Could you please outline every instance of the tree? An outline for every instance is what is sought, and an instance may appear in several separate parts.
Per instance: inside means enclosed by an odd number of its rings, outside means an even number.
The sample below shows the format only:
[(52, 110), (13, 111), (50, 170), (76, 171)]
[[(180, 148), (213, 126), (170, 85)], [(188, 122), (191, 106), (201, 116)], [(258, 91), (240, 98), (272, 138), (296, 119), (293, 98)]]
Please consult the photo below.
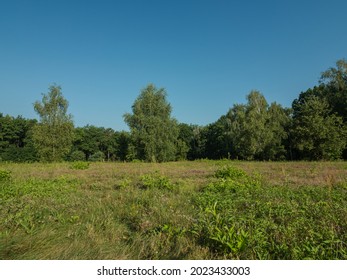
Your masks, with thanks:
[(101, 154), (97, 152), (102, 152), (104, 156), (103, 159), (108, 161), (116, 159), (117, 145), (117, 136), (114, 130), (110, 128), (98, 127), (92, 125), (88, 125), (84, 127), (79, 127), (75, 129), (75, 136), (73, 142), (73, 151), (71, 152), (78, 150), (84, 153), (87, 160), (90, 160), (90, 157), (95, 154), (99, 155)]
[[(126, 161), (128, 154), (128, 148), (130, 140), (130, 136), (128, 132), (120, 131), (122, 132), (117, 132), (110, 128), (98, 127), (92, 125), (88, 125), (83, 127), (79, 127), (75, 129), (75, 135), (73, 145), (70, 158), (75, 151), (79, 151), (83, 152), (85, 159), (90, 161), (95, 160), (95, 154), (99, 156), (103, 160), (111, 161), (112, 160), (117, 160)], [(103, 156), (101, 157), (99, 152), (102, 152)]]
[(261, 157), (266, 146), (271, 140), (271, 131), (267, 128), (268, 118), (268, 105), (263, 95), (257, 91), (251, 91), (247, 97), (248, 103), (245, 105), (236, 105), (228, 112), (227, 116), (230, 120), (230, 131), (232, 142), (232, 154), (237, 157), (248, 160), (252, 160)]
[(99, 151), (95, 153), (89, 157), (89, 161), (100, 162), (100, 161), (104, 161), (105, 159), (105, 154), (101, 151)]
[(153, 162), (159, 162), (175, 160), (176, 156), (178, 135), (179, 131), (176, 119), (171, 118), (171, 106), (166, 99), (166, 92), (163, 88), (157, 89), (152, 83), (142, 90), (132, 107), (133, 114), (126, 113), (123, 118), (130, 128), (132, 141), (131, 146), (129, 148), (137, 159)]
[(85, 161), (86, 159), (86, 157), (83, 151), (77, 150), (75, 150), (71, 152), (69, 156), (69, 160), (72, 161)]
[(269, 134), (269, 138), (265, 146), (262, 154), (260, 159), (269, 160), (285, 160), (288, 156), (288, 145), (289, 131), (291, 124), (292, 120), (291, 115), (291, 109), (281, 107), (281, 105), (274, 102), (269, 107), (267, 111), (267, 119), (266, 128)]
[(187, 123), (179, 123), (178, 125), (179, 131), (178, 140), (179, 144), (177, 156), (177, 159), (185, 160), (187, 158), (191, 160), (196, 158), (192, 155), (194, 148), (194, 132), (195, 126), (186, 124)]
[[(294, 114), (296, 114), (297, 108), (300, 108), (313, 96), (320, 99), (322, 103), (326, 104), (327, 102), (329, 109), (329, 115), (341, 117), (343, 121), (345, 126), (347, 125), (347, 61), (343, 59), (336, 61), (336, 67), (332, 67), (322, 73), (319, 83), (319, 86), (316, 86), (304, 92), (301, 92), (299, 96), (293, 103)], [(303, 156), (303, 150), (295, 150), (299, 153), (298, 157)], [(345, 160), (347, 157), (347, 149), (343, 152)], [(295, 139), (291, 139), (293, 143), (291, 144), (295, 149)]]
[(51, 85), (48, 93), (43, 95), (41, 102), (37, 101), (34, 104), (34, 109), (40, 117), (40, 123), (33, 128), (33, 138), (34, 144), (37, 149), (41, 161), (53, 162), (54, 161), (62, 161), (69, 152), (72, 146), (74, 126), (73, 125), (72, 116), (67, 113), (68, 105), (68, 101), (63, 97), (60, 86)]
[(343, 151), (346, 146), (346, 129), (343, 123), (342, 117), (331, 113), (331, 109), (328, 102), (325, 98), (321, 98), (315, 95), (312, 95), (307, 97), (303, 100), (295, 100), (293, 103), (293, 133), (294, 146), (299, 152), (301, 158), (313, 160), (328, 160), (337, 159), (341, 157)]
[(319, 81), (319, 85), (309, 89), (304, 92), (301, 92), (298, 98), (294, 100), (293, 106), (296, 106), (296, 103), (304, 103), (311, 95), (324, 99), (328, 103), (331, 109), (330, 113), (335, 113), (343, 118), (345, 123), (347, 120), (347, 61), (342, 59), (336, 62), (336, 68), (332, 67), (322, 73), (321, 77)]
[(345, 89), (347, 84), (347, 60), (343, 59), (341, 59), (336, 62), (336, 68), (330, 68), (322, 73), (320, 82), (322, 83), (326, 83), (338, 89)]
[[(226, 115), (219, 120), (219, 133), (215, 128), (216, 134), (213, 141), (219, 148), (224, 147), (222, 154), (226, 155), (226, 153), (233, 158), (239, 158), (249, 160), (257, 159), (260, 160), (271, 160), (286, 159), (285, 141), (288, 137), (287, 131), (291, 121), (290, 114), (290, 110), (284, 108), (277, 103), (273, 103), (269, 106), (264, 96), (259, 91), (251, 91), (247, 98), (247, 104), (237, 104), (233, 106)], [(215, 146), (214, 151), (219, 150)]]
[(229, 131), (230, 125), (230, 121), (225, 114), (215, 122), (211, 124), (206, 127), (206, 133), (205, 154), (207, 158), (213, 159), (230, 158), (231, 154), (231, 139)]
[(21, 162), (28, 161), (35, 161), (37, 158), (37, 154), (32, 142), (32, 127), (36, 124), (36, 120), (24, 119), (23, 117), (19, 116), (15, 118), (8, 115), (4, 116), (0, 112), (0, 160)]
[(91, 155), (99, 151), (99, 144), (102, 134), (102, 133), (101, 129), (95, 126), (88, 125), (84, 127), (79, 127), (75, 129), (73, 144), (73, 149), (76, 150), (82, 151), (85, 155), (86, 159), (88, 160)]
[(116, 135), (114, 130), (110, 128), (104, 129), (106, 128), (102, 128), (102, 138), (100, 144), (100, 151), (104, 153), (105, 157), (106, 160), (109, 161), (113, 159), (115, 159), (116, 156), (117, 146), (118, 145), (116, 141), (117, 139)]
[(129, 132), (123, 131), (119, 131), (121, 132), (115, 132), (116, 142), (116, 157), (117, 159), (122, 161), (126, 161), (129, 154), (129, 145), (131, 141), (131, 137)]

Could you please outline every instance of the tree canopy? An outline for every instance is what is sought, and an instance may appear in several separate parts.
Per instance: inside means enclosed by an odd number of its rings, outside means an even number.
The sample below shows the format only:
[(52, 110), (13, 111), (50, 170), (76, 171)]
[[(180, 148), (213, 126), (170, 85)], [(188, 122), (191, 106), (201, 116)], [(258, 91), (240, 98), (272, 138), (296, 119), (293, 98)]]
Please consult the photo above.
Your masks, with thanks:
[(157, 89), (153, 84), (149, 84), (146, 88), (143, 89), (138, 97), (135, 101), (132, 107), (133, 114), (128, 113), (124, 115), (124, 119), (130, 128), (131, 134), (131, 150), (133, 153), (131, 157), (152, 162), (158, 162), (174, 160), (176, 157), (178, 137), (179, 133), (177, 121), (171, 117), (171, 106), (166, 99), (166, 92), (164, 88)]
[(311, 95), (302, 102), (296, 102), (294, 105), (293, 128), (292, 134), (294, 139), (295, 147), (301, 152), (304, 159), (319, 160), (323, 159), (328, 160), (341, 158), (343, 151), (346, 147), (346, 142), (347, 136), (342, 117), (338, 116), (337, 114), (331, 113), (331, 108), (328, 102), (325, 98), (320, 98), (314, 95)]
[(47, 94), (43, 94), (42, 100), (34, 102), (34, 109), (39, 116), (39, 121), (0, 114), (0, 161), (52, 161), (71, 160), (106, 161), (119, 160), (123, 161), (140, 160), (154, 162), (171, 161), (175, 160), (216, 159), (226, 158), (248, 160), (333, 160), (343, 158), (347, 160), (347, 61), (343, 59), (337, 61), (335, 66), (323, 72), (317, 85), (300, 93), (292, 103), (291, 108), (285, 108), (275, 102), (269, 104), (261, 91), (253, 90), (247, 95), (245, 104), (233, 104), (227, 112), (219, 117), (216, 121), (206, 125), (180, 123), (171, 116), (172, 108), (167, 99), (167, 94), (164, 88), (156, 88), (152, 83), (142, 89), (132, 105), (132, 113), (124, 114), (124, 119), (131, 131), (116, 131), (112, 129), (90, 125), (74, 128), (72, 117), (68, 112), (68, 102), (62, 94), (60, 86), (52, 85)]
[(69, 152), (72, 146), (74, 128), (72, 118), (72, 116), (67, 114), (68, 105), (68, 101), (63, 97), (60, 86), (53, 85), (49, 88), (49, 92), (43, 95), (41, 102), (37, 101), (34, 104), (34, 109), (40, 117), (40, 121), (33, 129), (33, 140), (39, 156), (41, 160), (50, 162), (55, 161), (62, 161)]

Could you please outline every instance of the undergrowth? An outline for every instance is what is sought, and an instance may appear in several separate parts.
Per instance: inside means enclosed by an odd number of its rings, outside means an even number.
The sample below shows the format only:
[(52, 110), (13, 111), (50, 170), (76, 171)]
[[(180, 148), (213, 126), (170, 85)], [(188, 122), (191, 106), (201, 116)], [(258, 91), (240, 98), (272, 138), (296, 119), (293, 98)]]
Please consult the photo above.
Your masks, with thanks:
[(89, 168), (90, 164), (90, 162), (82, 161), (74, 161), (76, 162), (72, 162), (70, 166), (71, 169), (80, 170), (84, 170)]
[(200, 210), (198, 214), (198, 221), (194, 231), (200, 243), (207, 245), (212, 252), (218, 257), (223, 257), (241, 259), (347, 259), (347, 209), (346, 205), (347, 195), (347, 190), (339, 185), (329, 188), (324, 186), (320, 187), (301, 186), (300, 188), (293, 188), (281, 186), (269, 186), (258, 176), (249, 176), (242, 171), (229, 166), (218, 170), (215, 174), (218, 180), (203, 188), (196, 198), (196, 203)]
[(168, 177), (161, 175), (157, 172), (154, 172), (156, 173), (143, 175), (140, 177), (141, 187), (142, 187), (146, 189), (158, 189), (173, 190), (178, 187), (176, 186), (178, 185), (173, 184)]
[(11, 178), (11, 171), (4, 169), (0, 169), (0, 182), (2, 182), (9, 181)]

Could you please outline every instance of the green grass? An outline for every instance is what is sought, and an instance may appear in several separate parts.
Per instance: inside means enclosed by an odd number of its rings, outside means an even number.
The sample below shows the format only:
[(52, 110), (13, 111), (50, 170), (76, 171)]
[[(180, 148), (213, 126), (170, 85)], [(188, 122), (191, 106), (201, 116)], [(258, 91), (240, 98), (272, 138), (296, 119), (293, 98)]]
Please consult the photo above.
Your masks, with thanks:
[(194, 161), (157, 164), (141, 163), (92, 163), (86, 168), (68, 163), (46, 164), (35, 163), (31, 164), (0, 163), (0, 259), (347, 259), (347, 162), (286, 162), (280, 163), (221, 161)]

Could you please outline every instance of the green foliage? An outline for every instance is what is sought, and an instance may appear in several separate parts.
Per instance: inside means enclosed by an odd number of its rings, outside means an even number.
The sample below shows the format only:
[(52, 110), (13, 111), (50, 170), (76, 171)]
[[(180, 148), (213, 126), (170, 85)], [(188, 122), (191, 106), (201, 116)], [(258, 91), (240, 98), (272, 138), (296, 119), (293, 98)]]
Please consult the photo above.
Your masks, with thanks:
[(192, 136), (190, 143), (190, 148), (187, 154), (188, 159), (192, 160), (193, 159), (202, 159), (207, 157), (206, 153), (207, 147), (207, 128), (202, 126), (192, 125), (190, 125)]
[(232, 147), (232, 140), (230, 136), (230, 128), (229, 124), (230, 124), (229, 120), (226, 116), (222, 116), (218, 121), (207, 126), (205, 133), (206, 140), (205, 147), (205, 155), (207, 158), (214, 159), (230, 158), (230, 154)]
[(117, 189), (124, 189), (129, 188), (132, 184), (132, 183), (131, 179), (126, 178), (122, 180), (114, 187)]
[(199, 210), (197, 214), (197, 222), (194, 228), (195, 235), (200, 244), (206, 244), (211, 251), (220, 256), (241, 259), (344, 259), (347, 255), (346, 244), (345, 246), (347, 224), (345, 217), (347, 212), (345, 205), (346, 189), (339, 185), (328, 188), (324, 186), (302, 186), (298, 187), (272, 186), (264, 183), (256, 176), (232, 176), (233, 180), (226, 175), (203, 188), (197, 196), (195, 201)]
[(234, 154), (238, 155), (240, 158), (250, 160), (254, 159), (258, 154), (262, 153), (266, 145), (271, 139), (271, 135), (266, 126), (268, 117), (267, 115), (268, 105), (263, 95), (257, 91), (252, 91), (247, 97), (248, 102), (247, 105), (235, 105), (233, 109), (229, 113), (231, 133), (233, 141)]
[(0, 182), (9, 181), (11, 178), (11, 171), (3, 169), (0, 169)]
[[(33, 236), (39, 231), (46, 227), (47, 222), (53, 228), (57, 222), (61, 223), (66, 221), (63, 212), (69, 210), (55, 211), (56, 204), (59, 203), (64, 207), (70, 196), (76, 192), (77, 181), (62, 177), (53, 180), (31, 179), (24, 182), (16, 183), (12, 183), (0, 189), (0, 199), (3, 203), (4, 208), (0, 210), (0, 216), (4, 215), (5, 208), (9, 213), (2, 220), (0, 228), (0, 233), (5, 233), (11, 230), (15, 230), (18, 234), (23, 233), (24, 235)], [(5, 257), (6, 251), (1, 250), (0, 255), (1, 260)], [(0, 235), (0, 241), (1, 243), (6, 235)], [(52, 205), (52, 199), (54, 202)]]
[(116, 132), (115, 134), (116, 140), (116, 159), (123, 161), (127, 160), (127, 158), (129, 154), (129, 145), (131, 141), (131, 137), (129, 132), (123, 131), (119, 132)]
[(90, 164), (89, 162), (81, 161), (77, 161), (73, 162), (70, 166), (71, 169), (79, 170), (83, 170), (88, 169)]
[[(37, 124), (33, 129), (33, 138), (35, 147), (37, 150), (41, 161), (46, 162), (55, 162), (62, 161), (70, 151), (72, 140), (72, 124), (64, 124), (57, 126), (52, 126), (45, 124)], [(58, 136), (61, 135), (62, 137)]]
[(234, 105), (227, 114), (224, 127), (225, 134), (230, 143), (231, 149), (229, 149), (233, 158), (237, 158), (249, 160), (257, 159), (266, 160), (273, 160), (285, 158), (286, 154), (284, 143), (288, 136), (287, 130), (290, 123), (289, 111), (274, 102), (269, 106), (264, 96), (259, 91), (252, 91), (247, 97), (248, 103), (245, 105)]
[(0, 112), (0, 161), (28, 162), (37, 161), (37, 153), (33, 145), (32, 140), (32, 127), (36, 124), (36, 120), (24, 119), (23, 117), (19, 116), (16, 118), (7, 115), (3, 116)]
[[(1, 163), (1, 170), (11, 170), (11, 179), (0, 183), (0, 259), (198, 259), (324, 259), (347, 259), (347, 190), (345, 182), (345, 162), (331, 163), (285, 163), (204, 161), (154, 164), (138, 163), (101, 163), (90, 172), (66, 174), (66, 163), (44, 164), (40, 163), (28, 164)], [(171, 184), (175, 187), (179, 177), (179, 191), (168, 191), (166, 185)], [(291, 185), (284, 181), (282, 167), (290, 175)], [(307, 177), (311, 174), (315, 185), (308, 185)], [(252, 174), (252, 169), (263, 173), (263, 178)], [(138, 174), (145, 174), (142, 181)], [(336, 178), (326, 178), (330, 174)], [(214, 174), (223, 174), (217, 178)], [(247, 173), (242, 170), (247, 167)]]
[(39, 160), (47, 162), (67, 160), (84, 160), (81, 153), (72, 155), (72, 151), (84, 152), (86, 160), (95, 160), (95, 154), (101, 151), (104, 155), (103, 161), (129, 161), (136, 160), (154, 162), (160, 162), (177, 160), (214, 159), (271, 160), (283, 160), (287, 159), (334, 160), (347, 157), (347, 148), (345, 139), (347, 135), (347, 60), (341, 59), (336, 62), (336, 66), (323, 71), (318, 85), (303, 92), (293, 101), (292, 108), (284, 108), (276, 103), (269, 104), (259, 91), (253, 90), (246, 96), (247, 100), (246, 104), (234, 104), (230, 110), (216, 121), (205, 126), (179, 124), (171, 115), (172, 107), (167, 101), (165, 88), (158, 89), (151, 84), (144, 88), (134, 102), (131, 114), (125, 114), (124, 119), (130, 128), (130, 132), (118, 132), (113, 129), (89, 125), (74, 129), (71, 115), (67, 114), (68, 102), (62, 95), (60, 86), (51, 86), (48, 93), (43, 95), (41, 102), (34, 102), (34, 109), (40, 117), (40, 124), (35, 120), (27, 120), (20, 116), (16, 118), (0, 113), (0, 161), (31, 162)]
[(216, 207), (217, 203), (204, 209), (200, 215), (199, 221), (194, 232), (198, 237), (200, 242), (208, 246), (212, 250), (217, 253), (227, 255), (231, 254), (234, 255), (238, 255), (246, 248), (247, 244), (248, 237), (248, 233), (241, 229), (236, 229), (232, 225), (232, 221), (231, 219), (221, 215), (218, 211)]
[(30, 144), (27, 144), (23, 147), (17, 147), (12, 145), (5, 149), (3, 151), (0, 156), (0, 161), (17, 162), (34, 162), (38, 160), (38, 158), (36, 150), (32, 143), (28, 143)]
[(346, 138), (347, 102), (347, 63), (344, 59), (336, 61), (336, 68), (333, 67), (322, 73), (319, 86), (316, 86), (300, 94), (298, 98), (293, 101), (293, 116), (294, 122), (292, 132), (292, 146), (297, 154), (297, 158), (314, 159), (327, 159), (331, 160), (339, 158), (343, 155), (346, 159), (347, 153), (344, 138)]
[(99, 151), (93, 154), (89, 157), (89, 161), (96, 162), (100, 162), (105, 160), (105, 156), (103, 152)]
[(327, 99), (334, 113), (343, 118), (345, 123), (347, 120), (347, 60), (341, 59), (336, 62), (336, 67), (329, 68), (327, 71), (323, 72), (321, 78), (320, 83), (320, 87), (324, 89), (322, 93)]
[[(104, 155), (104, 159), (108, 160), (113, 160), (117, 158), (117, 154), (119, 149), (119, 142), (123, 139), (119, 140), (118, 135), (114, 130), (110, 128), (106, 128), (87, 125), (86, 127), (80, 127), (75, 129), (75, 135), (73, 143), (74, 148), (84, 153), (87, 160), (94, 154), (101, 151)], [(118, 152), (121, 153), (122, 151)]]
[(85, 161), (86, 159), (86, 157), (83, 151), (77, 150), (74, 151), (70, 154), (69, 159), (71, 161)]
[(215, 177), (217, 178), (230, 179), (239, 179), (247, 176), (245, 172), (243, 170), (236, 168), (233, 166), (227, 165), (229, 166), (224, 166), (216, 171), (215, 173)]
[(140, 95), (135, 101), (132, 107), (133, 114), (125, 114), (124, 119), (130, 128), (132, 141), (132, 152), (136, 158), (151, 162), (159, 162), (175, 160), (177, 147), (176, 145), (178, 136), (178, 128), (176, 120), (171, 118), (171, 106), (166, 100), (166, 93), (164, 89), (158, 89), (153, 85), (151, 84), (142, 90)]
[(51, 86), (49, 89), (49, 93), (43, 95), (42, 102), (34, 102), (34, 110), (40, 115), (40, 123), (33, 128), (33, 140), (41, 161), (53, 162), (56, 161), (62, 161), (71, 150), (73, 138), (73, 124), (71, 115), (67, 115), (68, 101), (63, 97), (60, 86)]
[(296, 100), (293, 104), (294, 109), (293, 124), (293, 129), (292, 133), (295, 145), (293, 145), (297, 148), (304, 158), (312, 160), (318, 160), (322, 159), (329, 160), (337, 159), (341, 157), (342, 153), (346, 146), (346, 136), (347, 138), (346, 128), (341, 117), (331, 113), (331, 109), (326, 99), (318, 97), (315, 95), (309, 95), (311, 96), (306, 96), (304, 100)]
[(285, 160), (288, 156), (288, 146), (289, 130), (292, 124), (292, 120), (291, 116), (292, 110), (287, 108), (284, 108), (280, 105), (276, 103), (272, 103), (269, 107), (267, 112), (268, 118), (266, 126), (269, 131), (271, 135), (271, 139), (265, 146), (263, 150), (259, 155), (258, 159), (273, 160)]
[(177, 187), (172, 183), (171, 183), (170, 179), (165, 176), (159, 174), (158, 172), (151, 174), (146, 174), (141, 176), (140, 180), (141, 184), (142, 187), (146, 189), (160, 189), (173, 190)]

